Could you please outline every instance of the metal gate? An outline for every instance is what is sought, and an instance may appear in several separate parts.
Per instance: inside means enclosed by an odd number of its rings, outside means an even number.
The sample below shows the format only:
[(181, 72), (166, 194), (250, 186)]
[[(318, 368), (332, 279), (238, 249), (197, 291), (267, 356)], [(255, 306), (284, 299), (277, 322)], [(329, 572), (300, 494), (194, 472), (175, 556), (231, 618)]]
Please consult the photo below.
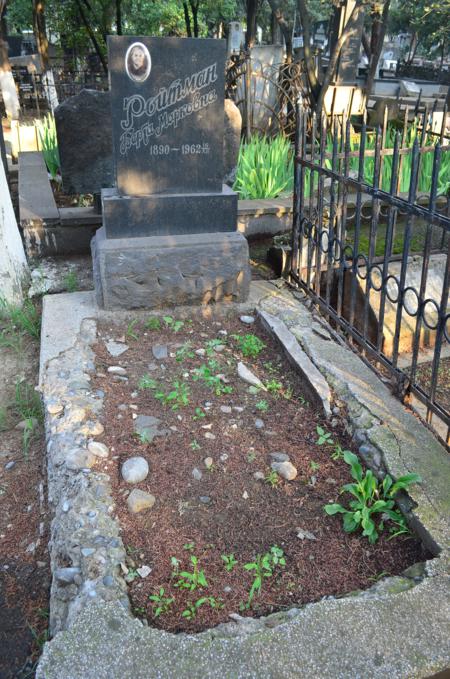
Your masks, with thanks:
[(391, 381), (400, 397), (415, 398), (427, 421), (433, 424), (444, 441), (450, 445), (450, 312), (449, 292), (450, 272), (450, 147), (445, 132), (446, 110), (440, 130), (433, 129), (427, 112), (408, 126), (408, 110), (403, 125), (396, 128), (385, 120), (382, 128), (369, 129), (364, 122), (358, 130), (342, 117), (319, 118), (298, 106), (296, 121), (294, 216), (290, 278), (310, 295), (333, 324), (344, 332), (351, 343), (361, 349), (365, 361)]

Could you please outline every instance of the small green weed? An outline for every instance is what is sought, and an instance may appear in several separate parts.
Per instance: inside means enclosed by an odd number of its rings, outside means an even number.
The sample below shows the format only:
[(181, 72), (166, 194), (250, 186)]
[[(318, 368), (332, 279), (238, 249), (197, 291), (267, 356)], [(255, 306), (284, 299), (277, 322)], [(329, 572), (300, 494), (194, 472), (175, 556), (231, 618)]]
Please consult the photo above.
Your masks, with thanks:
[(246, 334), (245, 336), (237, 335), (236, 334), (231, 336), (235, 341), (244, 357), (256, 357), (262, 352), (266, 345), (255, 335), (251, 334)]
[(13, 305), (0, 296), (0, 320), (7, 325), (3, 331), (9, 334), (18, 334), (22, 335), (26, 334), (35, 339), (39, 339), (40, 335), (40, 316), (38, 311), (31, 300), (25, 300), (22, 306)]
[(148, 329), (152, 331), (159, 331), (161, 328), (161, 323), (159, 318), (155, 316), (152, 316), (147, 319), (144, 325), (146, 329)]
[(271, 379), (265, 385), (269, 393), (279, 394), (283, 389), (283, 384), (275, 379)]
[(266, 400), (261, 400), (257, 402), (255, 406), (257, 410), (264, 412), (266, 412), (269, 410), (269, 406)]
[(179, 380), (175, 380), (172, 384), (172, 389), (166, 394), (160, 387), (154, 394), (155, 398), (165, 405), (170, 405), (172, 410), (176, 410), (181, 407), (185, 407), (189, 405), (189, 400), (190, 390), (187, 384)]
[(250, 450), (247, 455), (247, 460), (249, 463), (253, 462), (256, 458), (256, 453), (253, 451), (255, 450)]
[(134, 330), (136, 326), (138, 323), (138, 319), (133, 319), (133, 320), (129, 322), (126, 329), (125, 336), (128, 339), (138, 340), (138, 338), (139, 338), (137, 334)]
[(144, 390), (148, 389), (151, 390), (155, 390), (159, 387), (157, 381), (148, 374), (144, 374), (140, 379), (138, 383), (138, 387), (140, 390)]
[(191, 620), (195, 618), (200, 607), (208, 603), (212, 609), (218, 609), (223, 608), (223, 604), (221, 600), (211, 596), (206, 597), (202, 597), (197, 600), (189, 605), (182, 613), (182, 617), (186, 618), (187, 620)]
[(40, 425), (44, 420), (44, 414), (41, 400), (39, 395), (32, 386), (27, 383), (22, 381), (17, 381), (15, 387), (15, 392), (14, 401), (11, 405), (11, 409), (15, 415), (19, 417), (23, 420), (27, 420), (36, 419)]
[(190, 341), (187, 341), (177, 350), (175, 355), (176, 361), (181, 363), (187, 359), (194, 358), (195, 355), (191, 348), (192, 346)]
[(206, 417), (206, 413), (200, 407), (196, 407), (194, 413), (193, 418), (191, 418), (195, 421)]
[(215, 352), (216, 347), (218, 347), (226, 344), (226, 338), (215, 338), (217, 339), (212, 339), (206, 342), (205, 345), (206, 353), (209, 357), (215, 355), (216, 351)]
[(316, 427), (316, 431), (318, 435), (318, 439), (316, 440), (316, 444), (320, 446), (325, 444), (328, 445), (333, 445), (332, 434), (321, 427), (321, 426), (317, 425)]
[(264, 579), (272, 577), (278, 568), (283, 568), (286, 564), (283, 550), (279, 548), (276, 545), (271, 547), (269, 551), (262, 555), (258, 554), (254, 562), (249, 562), (244, 565), (244, 569), (252, 573), (254, 579), (249, 592), (247, 603), (244, 607), (249, 609), (256, 594), (260, 595)]
[(272, 470), (265, 476), (264, 481), (273, 488), (277, 486), (280, 482), (280, 478), (276, 471)]
[(195, 548), (195, 544), (194, 542), (190, 542), (183, 545), (183, 549), (187, 551), (191, 551), (192, 552)]
[(197, 440), (195, 438), (190, 444), (190, 448), (195, 451), (201, 449), (201, 447)]
[(199, 567), (198, 557), (192, 554), (190, 560), (193, 567), (193, 571), (180, 571), (178, 574), (179, 580), (173, 585), (176, 587), (182, 589), (186, 589), (190, 591), (194, 591), (200, 588), (206, 588), (208, 585), (204, 571)]
[(196, 381), (201, 380), (209, 387), (213, 389), (216, 396), (230, 393), (234, 390), (232, 387), (223, 383), (222, 378), (218, 375), (214, 375), (210, 366), (203, 364), (193, 372), (193, 380)]
[(227, 572), (231, 572), (238, 563), (238, 562), (235, 558), (233, 553), (232, 553), (228, 555), (225, 554), (221, 555), (221, 559), (224, 561), (225, 569)]
[(314, 472), (320, 470), (320, 464), (312, 460), (309, 464), (311, 471)]
[(152, 609), (154, 617), (156, 618), (167, 613), (170, 609), (174, 601), (174, 597), (170, 597), (165, 595), (165, 590), (162, 586), (156, 594), (149, 596), (149, 600), (153, 602)]
[(173, 332), (177, 332), (181, 330), (184, 326), (184, 321), (179, 320), (175, 320), (170, 316), (163, 316), (163, 320), (167, 328), (173, 331)]
[[(412, 473), (399, 477), (396, 482), (387, 474), (381, 485), (371, 471), (367, 469), (364, 476), (362, 467), (356, 455), (348, 451), (343, 451), (344, 460), (350, 467), (350, 473), (355, 482), (344, 485), (340, 491), (349, 493), (355, 498), (349, 501), (350, 510), (337, 502), (323, 506), (327, 515), (343, 514), (343, 527), (346, 532), (351, 533), (361, 528), (371, 544), (375, 543), (383, 530), (385, 520), (390, 521), (394, 524), (390, 529), (391, 537), (409, 532), (405, 519), (398, 509), (394, 509), (396, 493), (400, 490), (406, 490), (411, 485), (421, 480), (417, 474)], [(373, 517), (377, 515), (384, 515), (377, 526)]]
[(78, 278), (76, 271), (69, 271), (63, 279), (63, 284), (65, 289), (69, 292), (73, 292), (77, 291), (79, 287), (79, 283)]
[(344, 459), (344, 454), (345, 452), (349, 452), (351, 451), (346, 451), (342, 449), (342, 446), (338, 443), (336, 443), (335, 446), (334, 450), (331, 455), (332, 459), (337, 461), (338, 460)]

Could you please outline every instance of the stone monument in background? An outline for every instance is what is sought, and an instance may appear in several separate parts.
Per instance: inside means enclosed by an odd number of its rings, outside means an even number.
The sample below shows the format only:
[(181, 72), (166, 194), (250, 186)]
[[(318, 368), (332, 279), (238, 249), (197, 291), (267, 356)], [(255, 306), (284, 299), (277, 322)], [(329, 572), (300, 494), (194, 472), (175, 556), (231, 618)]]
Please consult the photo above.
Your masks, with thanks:
[(102, 190), (103, 225), (92, 241), (95, 288), (99, 305), (109, 308), (158, 308), (175, 305), (244, 300), (248, 294), (250, 278), (247, 241), (237, 230), (237, 195), (222, 182), (223, 174), (224, 87), (225, 41), (213, 39), (161, 38), (116, 36), (108, 38), (115, 188)]

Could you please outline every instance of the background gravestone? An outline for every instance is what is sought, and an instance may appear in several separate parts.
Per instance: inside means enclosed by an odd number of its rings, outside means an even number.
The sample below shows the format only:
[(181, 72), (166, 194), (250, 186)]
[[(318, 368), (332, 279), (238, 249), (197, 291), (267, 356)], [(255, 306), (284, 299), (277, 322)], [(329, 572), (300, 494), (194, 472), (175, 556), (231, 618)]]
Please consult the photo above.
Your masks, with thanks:
[(114, 184), (112, 161), (112, 142), (110, 101), (109, 92), (103, 92), (85, 89), (81, 93), (66, 100), (55, 109), (55, 118), (56, 122), (63, 188), (66, 193), (95, 193)]

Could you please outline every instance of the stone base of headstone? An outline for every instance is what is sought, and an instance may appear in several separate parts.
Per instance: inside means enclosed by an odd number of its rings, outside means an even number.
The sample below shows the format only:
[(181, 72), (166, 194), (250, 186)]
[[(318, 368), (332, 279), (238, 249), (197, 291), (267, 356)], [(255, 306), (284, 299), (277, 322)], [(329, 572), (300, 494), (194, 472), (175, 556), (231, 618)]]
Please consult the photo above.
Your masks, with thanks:
[(245, 237), (235, 231), (230, 233), (222, 232), (168, 236), (153, 236), (134, 238), (107, 238), (103, 226), (96, 234), (91, 243), (94, 271), (94, 281), (98, 306), (108, 309), (123, 309), (141, 308), (156, 309), (177, 306), (246, 301), (249, 292), (250, 276), (248, 245)]
[(172, 193), (140, 196), (121, 196), (115, 188), (102, 190), (102, 204), (103, 222), (107, 238), (117, 238), (172, 235), (212, 232), (236, 231), (237, 194), (224, 184), (222, 192), (176, 194)]

